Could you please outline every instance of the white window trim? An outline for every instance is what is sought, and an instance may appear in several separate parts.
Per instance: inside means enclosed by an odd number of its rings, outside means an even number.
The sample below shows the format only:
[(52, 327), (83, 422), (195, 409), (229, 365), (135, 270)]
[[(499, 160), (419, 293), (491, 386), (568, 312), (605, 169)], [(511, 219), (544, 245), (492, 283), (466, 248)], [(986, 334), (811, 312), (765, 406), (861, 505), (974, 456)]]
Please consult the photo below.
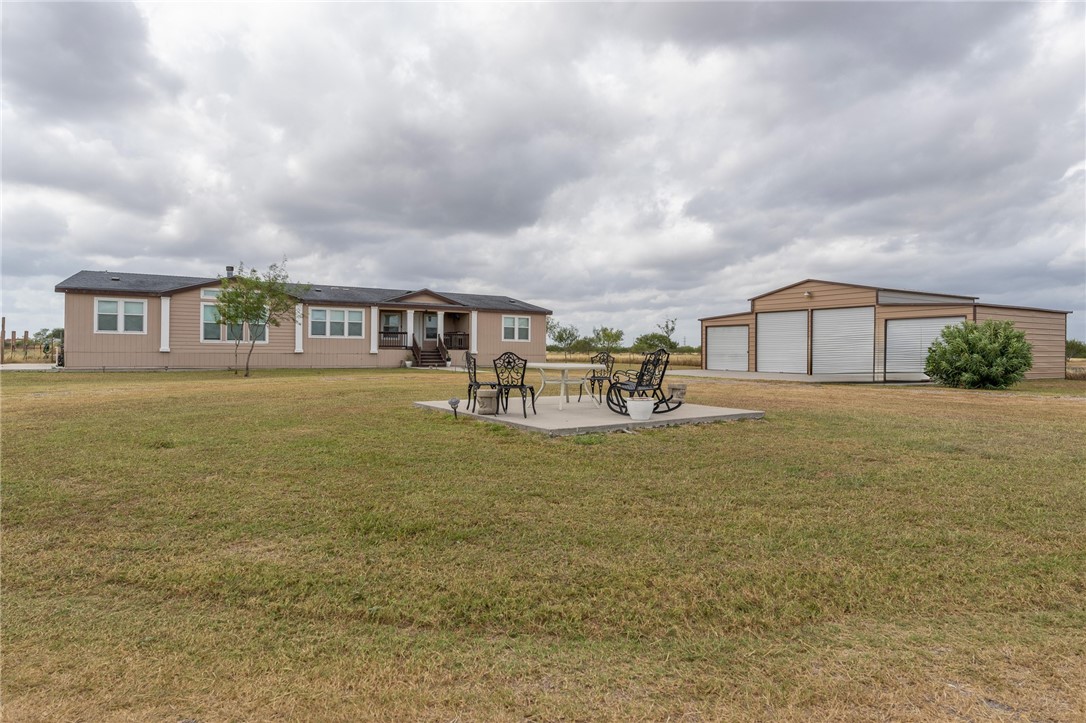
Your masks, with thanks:
[[(361, 308), (314, 306), (309, 308), (305, 318), (306, 334), (309, 338), (327, 340), (340, 340), (345, 341), (366, 339), (366, 329), (365, 310)], [(329, 312), (336, 311), (344, 311), (344, 335), (334, 335), (327, 333), (330, 329), (331, 320), (330, 315), (325, 316), (326, 333), (322, 335), (312, 333), (312, 324), (311, 313), (316, 310)], [(351, 335), (347, 334), (349, 327), (349, 313), (361, 313), (362, 335)]]
[[(219, 298), (219, 294), (221, 293), (222, 287), (205, 287), (201, 289), (200, 295), (201, 299), (215, 300)], [(216, 292), (214, 293), (207, 293), (209, 292)]]
[[(529, 343), (531, 340), (531, 317), (526, 315), (503, 315), (501, 326), (502, 327), (501, 336), (502, 343)], [(516, 320), (525, 318), (528, 322), (527, 328), (528, 330), (528, 339), (520, 339), (516, 338), (519, 327)], [(506, 339), (504, 335), (505, 323), (507, 319), (513, 319), (514, 339)]]
[[(204, 339), (203, 334), (203, 309), (208, 306), (215, 307), (215, 302), (204, 302), (200, 303), (200, 311), (198, 331), (200, 343), (213, 345), (220, 344), (224, 344), (233, 345), (237, 343), (236, 340), (226, 338), (226, 325), (220, 322), (219, 326), (222, 331), (220, 340), (212, 340)], [(265, 324), (264, 339), (256, 341), (256, 345), (265, 345), (269, 343), (270, 332), (271, 324)], [(248, 324), (243, 324), (243, 335), (242, 344), (250, 344)]]
[[(399, 333), (404, 331), (404, 316), (402, 312), (389, 312), (384, 311), (379, 312), (380, 330), (383, 333)], [(387, 317), (392, 317), (394, 316), (399, 320), (399, 324), (394, 331), (386, 329), (384, 322)]]
[[(111, 334), (146, 335), (148, 331), (148, 299), (124, 297), (94, 297), (94, 306), (93, 310), (94, 320), (94, 334)], [(100, 301), (110, 301), (119, 303), (117, 315), (118, 325), (118, 330), (100, 330), (98, 326), (99, 318), (98, 305)], [(143, 331), (124, 331), (124, 302), (142, 303)]]

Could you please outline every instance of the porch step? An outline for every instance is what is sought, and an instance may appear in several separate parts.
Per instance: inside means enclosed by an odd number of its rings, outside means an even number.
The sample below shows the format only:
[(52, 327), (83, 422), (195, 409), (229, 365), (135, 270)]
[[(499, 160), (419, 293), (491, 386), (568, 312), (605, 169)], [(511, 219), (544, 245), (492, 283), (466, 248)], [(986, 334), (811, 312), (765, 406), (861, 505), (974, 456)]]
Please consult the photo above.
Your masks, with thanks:
[(422, 367), (445, 367), (445, 362), (443, 356), (438, 350), (422, 350), (420, 353), (420, 360), (419, 365)]

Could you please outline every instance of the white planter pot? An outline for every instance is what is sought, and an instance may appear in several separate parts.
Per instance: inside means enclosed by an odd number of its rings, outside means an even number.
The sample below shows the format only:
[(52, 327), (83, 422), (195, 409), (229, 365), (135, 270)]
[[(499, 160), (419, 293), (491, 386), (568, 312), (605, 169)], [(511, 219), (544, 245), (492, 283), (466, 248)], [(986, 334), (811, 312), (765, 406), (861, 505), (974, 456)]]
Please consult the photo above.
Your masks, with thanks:
[(632, 398), (626, 400), (627, 410), (632, 421), (646, 421), (650, 419), (652, 415), (655, 403), (655, 399), (651, 398)]

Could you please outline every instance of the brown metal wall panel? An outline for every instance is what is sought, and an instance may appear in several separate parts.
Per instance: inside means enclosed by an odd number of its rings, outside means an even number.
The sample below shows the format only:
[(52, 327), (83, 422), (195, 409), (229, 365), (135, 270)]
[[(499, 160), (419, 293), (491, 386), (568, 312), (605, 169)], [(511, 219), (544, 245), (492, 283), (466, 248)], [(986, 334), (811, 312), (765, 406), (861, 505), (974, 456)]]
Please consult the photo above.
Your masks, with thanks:
[[(810, 281), (752, 300), (752, 311), (759, 312), (844, 307), (870, 306), (876, 304), (876, 289), (854, 287), (826, 282)], [(810, 296), (804, 296), (809, 292)]]
[(976, 306), (978, 323), (988, 319), (1012, 321), (1017, 329), (1023, 331), (1032, 348), (1034, 362), (1031, 371), (1026, 374), (1026, 379), (1057, 378), (1064, 378), (1066, 374), (1066, 314), (1061, 312), (1052, 312), (981, 305)]

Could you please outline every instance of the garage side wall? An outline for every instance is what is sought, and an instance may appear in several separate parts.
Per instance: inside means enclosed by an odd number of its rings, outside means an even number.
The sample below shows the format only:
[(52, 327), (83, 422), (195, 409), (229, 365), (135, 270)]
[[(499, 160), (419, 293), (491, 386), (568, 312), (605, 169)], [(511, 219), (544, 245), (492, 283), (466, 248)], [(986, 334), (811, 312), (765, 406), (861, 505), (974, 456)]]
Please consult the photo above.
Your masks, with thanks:
[(731, 315), (714, 319), (706, 319), (702, 321), (701, 340), (702, 356), (701, 369), (707, 368), (707, 331), (708, 327), (727, 326), (748, 326), (748, 370), (753, 370), (755, 362), (755, 317), (753, 313)]
[(1032, 348), (1034, 362), (1031, 371), (1026, 374), (1027, 379), (1062, 378), (1066, 377), (1066, 313), (1059, 312), (981, 305), (976, 306), (976, 319), (978, 323), (989, 319), (998, 320), (1008, 320), (1014, 323), (1016, 328), (1024, 332)]

